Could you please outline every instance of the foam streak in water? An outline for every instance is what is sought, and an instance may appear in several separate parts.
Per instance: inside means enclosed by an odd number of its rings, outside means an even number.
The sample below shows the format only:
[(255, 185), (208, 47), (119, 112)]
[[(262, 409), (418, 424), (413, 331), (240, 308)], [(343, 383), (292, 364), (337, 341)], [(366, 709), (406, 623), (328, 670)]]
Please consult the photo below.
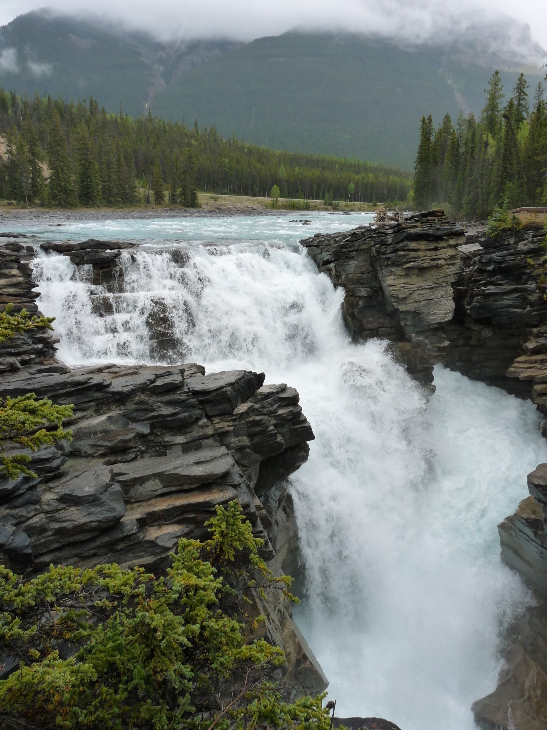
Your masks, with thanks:
[[(151, 362), (171, 357), (202, 362), (209, 371), (237, 367), (265, 370), (269, 382), (287, 382), (299, 389), (302, 406), (315, 431), (309, 462), (291, 479), (307, 583), (306, 596), (296, 616), (331, 681), (331, 694), (341, 715), (377, 715), (387, 717), (406, 730), (472, 730), (471, 702), (495, 688), (500, 629), (528, 598), (519, 578), (501, 564), (496, 526), (526, 495), (526, 473), (547, 457), (547, 447), (538, 432), (538, 416), (530, 404), (437, 367), (435, 378), (437, 392), (429, 401), (401, 367), (391, 360), (381, 342), (351, 345), (340, 317), (341, 292), (335, 291), (326, 277), (318, 274), (305, 253), (272, 223), (261, 231), (262, 241), (207, 247), (185, 242), (186, 266), (176, 266), (170, 253), (142, 249), (123, 258), (126, 293), (122, 296), (92, 287), (64, 257), (42, 258), (36, 269), (43, 312), (56, 316), (61, 356), (71, 364), (103, 360)], [(252, 239), (252, 223), (231, 220), (229, 236)], [(206, 221), (193, 223), (198, 240), (211, 240), (212, 232)], [(106, 299), (111, 316), (98, 316), (97, 296)], [(172, 349), (157, 350), (159, 329)], [(217, 220), (217, 237), (224, 235)]]

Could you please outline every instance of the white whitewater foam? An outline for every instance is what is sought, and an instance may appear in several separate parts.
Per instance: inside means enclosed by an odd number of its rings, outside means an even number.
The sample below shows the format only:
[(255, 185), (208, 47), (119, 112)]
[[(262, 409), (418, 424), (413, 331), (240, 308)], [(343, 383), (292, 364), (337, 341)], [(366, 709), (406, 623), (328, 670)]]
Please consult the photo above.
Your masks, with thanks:
[[(114, 296), (87, 283), (65, 257), (42, 257), (36, 267), (41, 310), (55, 317), (61, 357), (73, 365), (107, 360), (148, 362), (153, 360), (146, 320), (159, 309), (167, 312), (180, 347), (174, 357), (204, 363), (209, 371), (240, 367), (266, 371), (268, 382), (286, 382), (299, 389), (302, 406), (315, 431), (309, 461), (291, 479), (307, 581), (306, 598), (294, 613), (331, 682), (330, 696), (337, 699), (337, 715), (385, 716), (406, 730), (472, 730), (471, 702), (495, 688), (500, 630), (529, 598), (518, 577), (501, 564), (496, 526), (526, 495), (526, 473), (547, 458), (547, 445), (539, 434), (539, 418), (532, 405), (438, 367), (435, 372), (437, 392), (429, 401), (404, 370), (390, 359), (380, 341), (358, 346), (349, 343), (340, 314), (341, 295), (286, 232), (287, 221), (259, 230), (263, 242), (253, 241), (253, 222), (229, 220), (229, 236), (217, 219), (214, 232), (206, 221), (193, 222), (196, 240), (245, 239), (250, 242), (206, 247), (187, 241), (181, 245), (191, 256), (186, 268), (175, 267), (169, 253), (146, 248), (122, 257), (128, 295)], [(92, 292), (106, 296), (116, 314), (102, 318), (94, 311)]]

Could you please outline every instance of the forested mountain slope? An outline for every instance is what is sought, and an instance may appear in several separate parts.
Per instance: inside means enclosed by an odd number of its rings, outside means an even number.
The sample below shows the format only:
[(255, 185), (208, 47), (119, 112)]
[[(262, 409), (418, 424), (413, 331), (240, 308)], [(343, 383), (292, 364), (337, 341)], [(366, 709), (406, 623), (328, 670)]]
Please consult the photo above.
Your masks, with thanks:
[[(69, 100), (94, 96), (111, 112), (122, 110), (136, 116), (151, 108), (153, 114), (191, 125), (197, 117), (201, 127), (215, 125), (219, 133), (279, 149), (352, 157), (410, 168), (415, 160), (420, 116), (429, 112), (439, 122), (447, 111), (455, 118), (460, 111), (480, 113), (484, 89), (495, 65), (510, 62), (481, 52), (473, 47), (462, 54), (460, 46), (429, 45), (405, 49), (390, 41), (351, 35), (286, 34), (241, 44), (224, 41), (164, 44), (142, 34), (128, 33), (100, 22), (84, 21), (35, 12), (19, 17), (0, 30), (0, 85), (23, 94), (46, 93)], [(503, 77), (509, 87), (517, 81), (517, 70), (506, 70)], [(532, 85), (540, 79), (539, 69), (527, 75)]]

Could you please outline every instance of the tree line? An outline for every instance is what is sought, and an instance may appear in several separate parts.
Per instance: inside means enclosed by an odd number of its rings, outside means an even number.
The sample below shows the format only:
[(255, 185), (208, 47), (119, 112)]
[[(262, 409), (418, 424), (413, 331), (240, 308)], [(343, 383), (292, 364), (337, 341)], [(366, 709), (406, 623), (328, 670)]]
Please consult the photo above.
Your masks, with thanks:
[(531, 98), (529, 83), (522, 72), (506, 102), (500, 73), (496, 70), (489, 80), (484, 109), (478, 119), (472, 114), (466, 117), (461, 112), (454, 125), (448, 113), (436, 130), (431, 115), (421, 119), (420, 136), (415, 166), (414, 185), (414, 203), (417, 209), (427, 209), (435, 203), (449, 205), (454, 216), (469, 220), (487, 218), (494, 208), (509, 209), (524, 206), (539, 206), (547, 204), (547, 103), (544, 98), (544, 85), (540, 82)]
[(123, 113), (109, 114), (92, 98), (74, 103), (36, 94), (31, 100), (0, 89), (0, 141), (5, 150), (0, 150), (0, 197), (24, 203), (60, 206), (129, 205), (144, 200), (190, 207), (197, 205), (197, 190), (221, 194), (268, 196), (273, 186), (278, 186), (282, 198), (338, 200), (350, 198), (362, 202), (393, 202), (407, 200), (411, 183), (411, 173), (382, 165), (334, 157), (276, 151), (220, 136), (214, 127), (200, 129), (197, 120), (191, 128), (183, 123), (167, 122), (151, 115), (135, 118)]

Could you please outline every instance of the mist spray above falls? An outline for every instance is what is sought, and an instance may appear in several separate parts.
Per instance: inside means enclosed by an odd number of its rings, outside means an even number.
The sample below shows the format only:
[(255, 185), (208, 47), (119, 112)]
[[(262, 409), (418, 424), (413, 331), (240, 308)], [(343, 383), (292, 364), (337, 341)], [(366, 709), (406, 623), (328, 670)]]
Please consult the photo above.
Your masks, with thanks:
[[(384, 716), (407, 730), (472, 730), (471, 702), (494, 689), (498, 667), (499, 632), (528, 597), (518, 578), (500, 563), (496, 526), (525, 494), (525, 474), (541, 460), (547, 460), (547, 446), (538, 434), (538, 417), (531, 405), (441, 369), (436, 370), (437, 393), (429, 400), (400, 366), (393, 362), (380, 341), (356, 346), (349, 341), (340, 316), (342, 293), (315, 269), (309, 258), (272, 223), (258, 241), (231, 245), (186, 243), (161, 252), (143, 248), (121, 256), (123, 279), (118, 287), (96, 287), (64, 257), (49, 256), (38, 260), (35, 271), (42, 311), (56, 319), (60, 356), (72, 365), (100, 361), (198, 361), (211, 370), (246, 368), (266, 371), (268, 382), (285, 382), (299, 389), (302, 407), (316, 434), (309, 460), (294, 477), (291, 484), (306, 580), (305, 595), (296, 617), (331, 682), (330, 692), (341, 715)], [(254, 222), (242, 220), (231, 236), (250, 239)], [(195, 238), (212, 239), (204, 219), (201, 234)]]

